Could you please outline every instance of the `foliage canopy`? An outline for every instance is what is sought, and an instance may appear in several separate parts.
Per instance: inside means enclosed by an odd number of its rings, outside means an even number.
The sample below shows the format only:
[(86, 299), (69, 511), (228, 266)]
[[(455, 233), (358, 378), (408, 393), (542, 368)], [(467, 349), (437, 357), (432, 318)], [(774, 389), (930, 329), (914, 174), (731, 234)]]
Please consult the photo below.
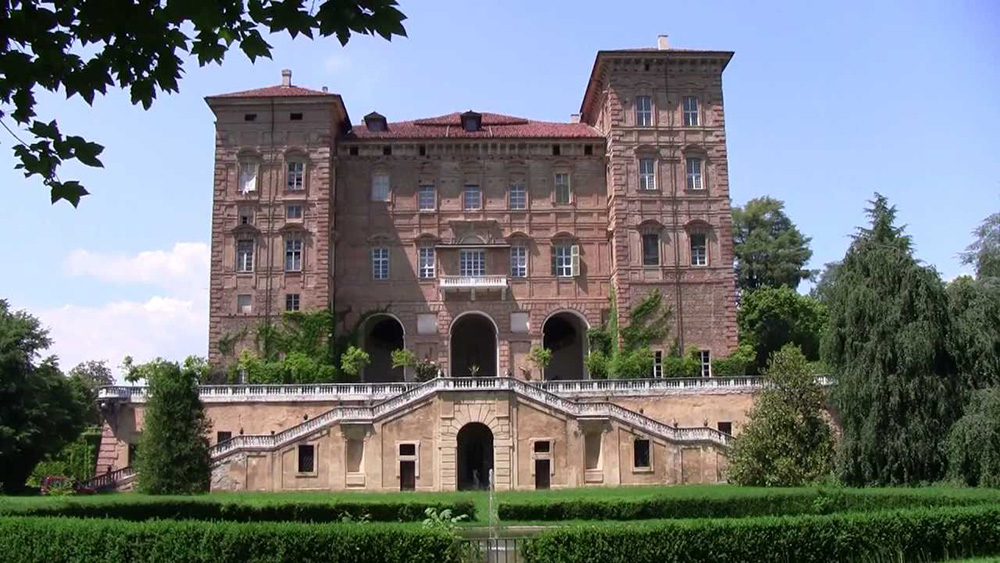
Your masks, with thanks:
[(795, 289), (802, 280), (810, 279), (812, 273), (804, 267), (813, 253), (809, 247), (810, 238), (803, 235), (784, 212), (784, 202), (768, 197), (751, 199), (742, 207), (737, 207), (732, 210), (733, 219), (732, 228), (738, 290), (750, 291), (763, 287), (778, 287), (785, 286)]
[(749, 292), (743, 296), (737, 315), (737, 322), (740, 343), (754, 347), (755, 357), (752, 368), (757, 373), (761, 373), (771, 355), (787, 344), (797, 345), (809, 361), (819, 360), (821, 338), (828, 319), (826, 307), (811, 297), (801, 295), (789, 287), (770, 288), (766, 287)]

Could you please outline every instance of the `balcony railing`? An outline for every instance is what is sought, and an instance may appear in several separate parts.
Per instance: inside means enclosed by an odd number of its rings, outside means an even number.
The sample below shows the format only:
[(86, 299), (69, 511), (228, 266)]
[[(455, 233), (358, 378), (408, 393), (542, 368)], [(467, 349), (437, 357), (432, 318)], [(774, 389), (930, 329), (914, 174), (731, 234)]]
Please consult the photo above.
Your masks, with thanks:
[(465, 276), (452, 276), (441, 276), (439, 283), (439, 289), (442, 293), (449, 290), (467, 290), (471, 292), (471, 299), (475, 301), (475, 292), (478, 290), (500, 290), (502, 294), (502, 299), (505, 299), (506, 292), (508, 285), (508, 277), (503, 275)]

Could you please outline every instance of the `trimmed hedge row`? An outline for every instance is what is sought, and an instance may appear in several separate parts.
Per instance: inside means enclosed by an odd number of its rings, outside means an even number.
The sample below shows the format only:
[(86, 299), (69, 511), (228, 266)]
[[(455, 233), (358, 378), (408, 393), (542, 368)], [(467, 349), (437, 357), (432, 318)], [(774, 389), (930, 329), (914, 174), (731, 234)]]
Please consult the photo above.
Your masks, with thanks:
[(0, 517), (0, 562), (72, 561), (101, 562), (203, 562), (207, 563), (246, 562), (294, 562), (372, 563), (437, 562), (456, 563), (460, 560), (457, 544), (449, 533), (411, 525), (389, 524), (352, 525), (326, 525), (291, 523), (174, 522), (166, 521), (132, 522), (111, 520), (17, 517)]
[(979, 494), (950, 495), (946, 494), (929, 494), (920, 490), (879, 490), (849, 489), (828, 491), (804, 489), (795, 489), (727, 497), (715, 495), (671, 496), (665, 495), (642, 498), (549, 500), (538, 500), (522, 502), (501, 502), (498, 508), (499, 519), (509, 521), (623, 520), (694, 518), (722, 518), (822, 514), (920, 508), (971, 506), (989, 503), (1000, 503), (1000, 495), (989, 491)]
[(0, 505), (0, 515), (53, 516), (80, 518), (109, 518), (133, 521), (141, 521), (153, 519), (230, 521), (235, 522), (338, 522), (347, 517), (356, 520), (364, 518), (376, 522), (416, 522), (425, 519), (425, 509), (430, 508), (437, 510), (451, 509), (453, 515), (467, 515), (470, 520), (475, 519), (475, 507), (473, 501), (435, 502), (402, 501), (398, 502), (374, 501), (297, 502), (288, 501), (257, 503), (174, 498), (170, 499), (147, 499), (125, 502), (101, 502), (68, 500), (46, 504), (35, 504), (8, 506)]
[(524, 548), (525, 561), (529, 563), (566, 563), (582, 561), (593, 563), (650, 563), (738, 561), (748, 563), (784, 561), (800, 563), (867, 561), (934, 561), (952, 557), (1000, 554), (1000, 508), (993, 506), (927, 509), (820, 516), (776, 517), (699, 521), (669, 521), (624, 524), (620, 523), (554, 528), (527, 542)]

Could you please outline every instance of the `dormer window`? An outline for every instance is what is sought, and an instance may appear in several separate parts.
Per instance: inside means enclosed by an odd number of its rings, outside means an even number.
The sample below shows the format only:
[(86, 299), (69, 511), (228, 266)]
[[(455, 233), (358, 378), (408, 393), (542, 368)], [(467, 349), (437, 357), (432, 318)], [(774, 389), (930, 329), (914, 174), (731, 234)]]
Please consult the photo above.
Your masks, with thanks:
[(461, 114), (461, 122), (463, 130), (467, 132), (476, 132), (481, 130), (482, 119), (482, 115), (475, 112), (469, 111)]
[(387, 125), (386, 118), (376, 112), (372, 112), (364, 117), (365, 126), (369, 132), (383, 132), (387, 131)]

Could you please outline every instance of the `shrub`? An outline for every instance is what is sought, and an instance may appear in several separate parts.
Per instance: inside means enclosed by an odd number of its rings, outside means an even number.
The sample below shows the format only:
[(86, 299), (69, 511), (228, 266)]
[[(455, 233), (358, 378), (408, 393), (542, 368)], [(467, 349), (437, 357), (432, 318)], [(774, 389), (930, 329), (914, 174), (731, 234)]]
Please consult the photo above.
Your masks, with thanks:
[(973, 392), (965, 413), (952, 427), (948, 435), (946, 446), (951, 477), (969, 486), (1000, 487), (1000, 388), (980, 390)]
[(731, 355), (712, 359), (712, 373), (716, 376), (738, 376), (749, 375), (749, 371), (757, 371), (749, 369), (754, 363), (756, 357), (756, 353), (752, 346), (745, 344), (741, 344)]
[(738, 561), (747, 563), (785, 561), (800, 563), (866, 561), (891, 553), (895, 561), (938, 560), (959, 555), (981, 555), (1000, 554), (1000, 507), (985, 507), (929, 509), (825, 516), (773, 517), (732, 520), (665, 522), (551, 528), (525, 544), (524, 561), (553, 563), (587, 561), (593, 563), (615, 562), (648, 563)]
[(365, 519), (377, 522), (415, 522), (424, 520), (428, 509), (440, 512), (450, 510), (452, 515), (474, 518), (475, 510), (472, 500), (446, 503), (422, 502), (323, 502), (307, 501), (293, 502), (279, 500), (259, 503), (205, 500), (193, 498), (144, 498), (121, 500), (113, 497), (84, 499), (0, 507), (0, 514), (12, 515), (84, 518), (109, 518), (133, 521), (142, 521), (160, 518), (178, 520), (206, 520), (240, 522), (302, 522), (325, 523), (342, 521), (345, 516), (353, 520)]
[(137, 522), (52, 518), (7, 517), (0, 520), (0, 559), (7, 561), (39, 561), (138, 562), (181, 561), (213, 563), (271, 561), (358, 563), (431, 562), (459, 562), (457, 544), (447, 531), (427, 529), (412, 525), (389, 524), (355, 525), (313, 525), (286, 523), (241, 524), (226, 522), (183, 522), (163, 521)]
[(412, 351), (405, 349), (399, 349), (391, 351), (392, 365), (393, 368), (403, 367), (412, 369), (417, 381), (423, 382), (438, 377), (440, 370), (439, 366), (428, 357), (422, 360), (418, 359), (417, 355)]
[(699, 377), (701, 374), (701, 366), (697, 348), (692, 347), (688, 349), (686, 354), (682, 355), (676, 353), (672, 353), (663, 360), (663, 377)]

